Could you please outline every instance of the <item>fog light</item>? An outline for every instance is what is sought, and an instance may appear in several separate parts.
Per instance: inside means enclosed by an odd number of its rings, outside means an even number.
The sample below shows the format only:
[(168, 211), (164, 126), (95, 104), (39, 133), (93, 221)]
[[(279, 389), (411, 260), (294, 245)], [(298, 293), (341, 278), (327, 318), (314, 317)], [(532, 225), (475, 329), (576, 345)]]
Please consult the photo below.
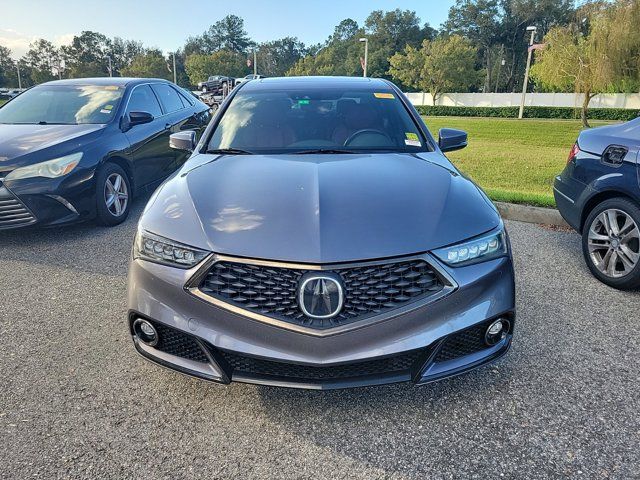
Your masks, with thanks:
[(157, 345), (159, 338), (158, 334), (155, 328), (149, 321), (139, 318), (134, 321), (133, 328), (134, 332), (139, 339), (144, 343), (149, 346), (153, 346)]
[(509, 330), (510, 326), (510, 322), (505, 319), (499, 319), (490, 324), (485, 334), (485, 340), (486, 344), (491, 346), (495, 345), (505, 338)]

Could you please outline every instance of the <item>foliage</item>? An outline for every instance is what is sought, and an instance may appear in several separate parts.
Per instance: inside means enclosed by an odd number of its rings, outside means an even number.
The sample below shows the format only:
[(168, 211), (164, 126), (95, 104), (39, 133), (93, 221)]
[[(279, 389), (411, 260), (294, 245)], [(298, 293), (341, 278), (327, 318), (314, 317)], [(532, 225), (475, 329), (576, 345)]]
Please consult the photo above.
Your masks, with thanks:
[[(436, 106), (423, 106), (415, 106), (420, 114), (428, 116), (477, 117), (510, 118), (517, 118), (519, 107), (480, 107)], [(551, 119), (562, 119), (573, 120), (581, 117), (578, 109), (567, 107), (535, 107), (527, 106), (524, 110), (524, 118)], [(590, 110), (590, 117), (597, 120), (628, 121), (638, 117), (640, 114), (640, 110), (634, 109), (604, 108), (594, 108)]]
[(61, 47), (66, 67), (69, 71), (68, 74), (71, 78), (103, 76), (109, 76), (108, 63), (105, 59), (109, 51), (110, 45), (109, 39), (101, 33), (89, 31), (84, 31), (79, 35), (74, 37), (70, 45)]
[(278, 76), (284, 76), (293, 66), (298, 61), (307, 53), (304, 44), (294, 37), (286, 37), (281, 39), (263, 43), (257, 46), (257, 67), (258, 73), (271, 77)]
[(11, 57), (11, 50), (8, 48), (0, 45), (0, 87), (6, 87), (17, 86), (17, 74), (15, 66), (15, 63)]
[(157, 78), (172, 79), (172, 75), (168, 68), (167, 61), (160, 50), (154, 49), (153, 50), (149, 50), (134, 57), (129, 66), (122, 68), (121, 73), (123, 76), (134, 77), (144, 77)]
[(424, 91), (430, 91), (435, 105), (441, 93), (446, 92), (468, 91), (474, 89), (484, 75), (484, 71), (476, 69), (477, 48), (472, 45), (470, 41), (458, 35), (452, 35), (431, 40), (425, 40), (419, 50), (407, 44), (404, 53), (396, 53), (390, 60), (390, 74), (405, 85)]
[(595, 94), (609, 91), (614, 87), (636, 91), (640, 85), (640, 36), (636, 30), (636, 26), (640, 20), (640, 4), (635, 1), (620, 0), (612, 4), (606, 3), (594, 3), (583, 6), (581, 10), (584, 21), (582, 25), (572, 25), (552, 28), (545, 37), (546, 48), (539, 53), (537, 63), (532, 67), (531, 76), (549, 89), (572, 90), (583, 95), (582, 115), (583, 125), (588, 126), (587, 116), (589, 101)]
[(413, 11), (396, 9), (386, 12), (379, 10), (372, 12), (366, 19), (362, 28), (353, 19), (345, 19), (336, 26), (333, 33), (323, 44), (310, 48), (307, 56), (298, 61), (289, 71), (288, 75), (337, 75), (358, 76), (363, 74), (360, 60), (364, 55), (364, 44), (358, 40), (363, 37), (368, 38), (369, 45), (368, 66), (368, 76), (389, 78), (389, 58), (408, 45), (418, 48), (424, 39), (432, 39), (436, 31), (427, 25), (420, 27), (420, 20)]
[(210, 54), (193, 54), (188, 56), (185, 62), (185, 69), (192, 84), (196, 84), (207, 79), (210, 75), (223, 75), (235, 77), (240, 77), (246, 75), (248, 70), (244, 55), (236, 52), (225, 50), (220, 50)]
[(40, 39), (30, 44), (29, 49), (22, 60), (30, 72), (30, 79), (34, 84), (41, 83), (55, 79), (54, 72), (57, 76), (62, 71), (61, 64), (62, 60), (59, 50), (50, 42), (44, 39)]
[(220, 50), (225, 50), (240, 53), (246, 53), (253, 44), (244, 28), (244, 20), (236, 15), (228, 15), (212, 25), (202, 34), (198, 36), (188, 38), (184, 50), (187, 57), (193, 54), (211, 54)]

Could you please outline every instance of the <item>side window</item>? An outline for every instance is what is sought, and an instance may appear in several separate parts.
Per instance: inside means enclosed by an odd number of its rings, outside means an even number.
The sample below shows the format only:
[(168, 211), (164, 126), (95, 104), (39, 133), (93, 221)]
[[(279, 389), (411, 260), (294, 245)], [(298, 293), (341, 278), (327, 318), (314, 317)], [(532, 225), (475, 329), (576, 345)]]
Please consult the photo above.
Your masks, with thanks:
[(149, 85), (140, 85), (134, 88), (130, 97), (127, 109), (127, 113), (132, 112), (146, 112), (151, 113), (154, 117), (158, 117), (162, 115), (162, 112), (160, 106), (156, 97), (153, 93)]
[(171, 113), (184, 108), (183, 103), (178, 94), (172, 87), (167, 84), (153, 84), (152, 88), (160, 100), (161, 103), (166, 114), (167, 113)]
[(193, 100), (190, 98), (189, 97), (187, 93), (183, 94), (180, 91), (178, 92), (182, 100), (185, 107), (189, 106), (193, 106), (194, 104)]

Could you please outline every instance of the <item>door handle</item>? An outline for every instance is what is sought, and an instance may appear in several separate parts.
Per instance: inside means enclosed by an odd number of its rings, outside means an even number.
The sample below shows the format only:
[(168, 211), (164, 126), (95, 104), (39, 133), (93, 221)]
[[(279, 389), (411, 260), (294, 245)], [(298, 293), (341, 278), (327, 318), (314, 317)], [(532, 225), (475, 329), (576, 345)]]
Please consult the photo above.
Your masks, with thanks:
[(165, 130), (167, 130), (171, 129), (172, 125), (170, 123), (166, 123), (168, 124), (165, 124)]

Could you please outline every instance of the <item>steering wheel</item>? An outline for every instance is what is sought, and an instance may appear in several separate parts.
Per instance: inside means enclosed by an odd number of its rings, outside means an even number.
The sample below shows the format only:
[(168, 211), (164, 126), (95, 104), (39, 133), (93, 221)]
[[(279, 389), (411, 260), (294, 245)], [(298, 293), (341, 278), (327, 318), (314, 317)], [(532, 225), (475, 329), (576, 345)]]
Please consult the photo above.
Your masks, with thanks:
[(386, 133), (382, 131), (375, 129), (363, 129), (353, 133), (353, 134), (348, 137), (344, 143), (344, 146), (348, 146), (358, 137), (365, 134), (376, 134), (385, 137), (390, 143), (394, 143), (393, 142), (390, 136)]

